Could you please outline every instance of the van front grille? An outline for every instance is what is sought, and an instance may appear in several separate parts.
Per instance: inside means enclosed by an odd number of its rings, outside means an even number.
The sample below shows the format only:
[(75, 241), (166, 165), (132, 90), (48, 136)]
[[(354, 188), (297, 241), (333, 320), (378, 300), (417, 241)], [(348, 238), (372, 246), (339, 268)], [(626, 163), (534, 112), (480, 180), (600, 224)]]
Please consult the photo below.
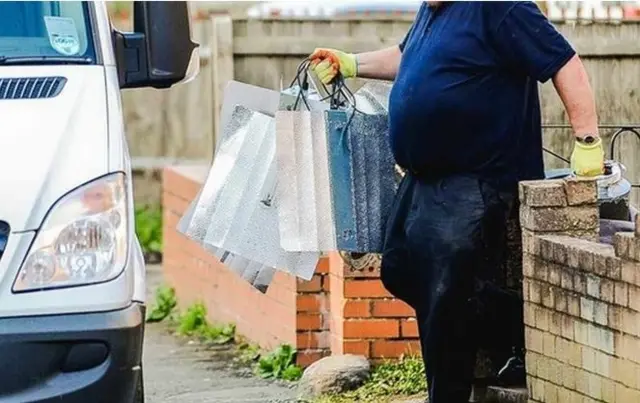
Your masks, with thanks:
[(62, 90), (67, 80), (65, 77), (25, 77), (23, 78), (0, 78), (0, 100), (33, 99), (52, 98), (58, 95)]

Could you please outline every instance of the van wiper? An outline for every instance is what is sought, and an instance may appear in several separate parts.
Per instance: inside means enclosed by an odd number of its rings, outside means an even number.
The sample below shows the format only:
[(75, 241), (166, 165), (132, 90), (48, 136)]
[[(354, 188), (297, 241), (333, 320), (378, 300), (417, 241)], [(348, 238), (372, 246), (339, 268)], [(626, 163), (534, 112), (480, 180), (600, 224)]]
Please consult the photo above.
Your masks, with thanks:
[(0, 65), (29, 65), (52, 64), (93, 64), (93, 59), (86, 57), (70, 57), (48, 56), (0, 56)]

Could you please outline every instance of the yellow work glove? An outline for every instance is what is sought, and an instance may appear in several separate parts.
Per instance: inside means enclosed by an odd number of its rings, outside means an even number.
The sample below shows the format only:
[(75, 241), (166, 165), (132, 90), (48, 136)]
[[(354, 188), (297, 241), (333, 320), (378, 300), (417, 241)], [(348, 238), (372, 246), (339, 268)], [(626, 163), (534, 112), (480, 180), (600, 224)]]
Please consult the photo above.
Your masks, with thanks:
[(576, 141), (573, 152), (571, 156), (571, 168), (577, 176), (588, 177), (592, 177), (600, 175), (604, 173), (604, 152), (601, 138), (596, 138), (591, 144), (580, 140)]
[(309, 58), (311, 62), (311, 66), (312, 70), (325, 85), (331, 83), (339, 72), (345, 78), (352, 78), (357, 76), (357, 63), (355, 55), (338, 50), (319, 48), (314, 51)]

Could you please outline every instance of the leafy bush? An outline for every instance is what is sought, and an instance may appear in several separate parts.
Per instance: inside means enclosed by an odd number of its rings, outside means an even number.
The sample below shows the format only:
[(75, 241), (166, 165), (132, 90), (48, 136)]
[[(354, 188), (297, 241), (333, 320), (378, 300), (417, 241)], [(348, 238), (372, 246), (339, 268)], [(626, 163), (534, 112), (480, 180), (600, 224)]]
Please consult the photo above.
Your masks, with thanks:
[(136, 206), (135, 211), (135, 215), (136, 233), (144, 253), (162, 253), (162, 211), (159, 207), (149, 206)]

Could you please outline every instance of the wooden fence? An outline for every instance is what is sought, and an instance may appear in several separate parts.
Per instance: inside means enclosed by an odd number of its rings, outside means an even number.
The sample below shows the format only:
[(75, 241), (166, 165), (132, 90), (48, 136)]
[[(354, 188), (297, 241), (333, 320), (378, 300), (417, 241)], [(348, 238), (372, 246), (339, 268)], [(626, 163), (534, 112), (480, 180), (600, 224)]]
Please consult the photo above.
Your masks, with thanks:
[[(228, 80), (232, 79), (272, 89), (279, 89), (293, 78), (299, 61), (318, 47), (331, 47), (354, 52), (373, 50), (400, 42), (410, 26), (411, 19), (383, 20), (231, 20), (228, 16), (213, 15), (208, 19), (195, 22), (193, 32), (196, 39), (201, 45), (201, 73), (193, 82), (164, 91), (150, 90), (125, 91), (123, 95), (130, 149), (137, 166), (158, 166), (176, 160), (210, 160), (214, 150), (217, 112), (221, 103), (221, 93)], [(619, 24), (596, 23), (592, 24), (557, 23), (558, 28), (567, 37), (584, 59), (596, 96), (600, 121), (605, 124), (640, 124), (640, 41), (640, 22), (628, 22)], [(550, 82), (541, 86), (544, 124), (567, 124), (565, 111)], [(619, 141), (616, 157), (628, 166), (631, 180), (640, 182), (640, 159), (635, 156), (640, 145), (637, 140), (629, 137)], [(570, 132), (562, 129), (547, 129), (544, 134), (544, 145), (562, 155), (569, 156), (572, 146)], [(564, 164), (551, 158), (547, 160), (549, 166), (558, 167)], [(606, 140), (612, 134), (610, 129), (602, 131)]]

